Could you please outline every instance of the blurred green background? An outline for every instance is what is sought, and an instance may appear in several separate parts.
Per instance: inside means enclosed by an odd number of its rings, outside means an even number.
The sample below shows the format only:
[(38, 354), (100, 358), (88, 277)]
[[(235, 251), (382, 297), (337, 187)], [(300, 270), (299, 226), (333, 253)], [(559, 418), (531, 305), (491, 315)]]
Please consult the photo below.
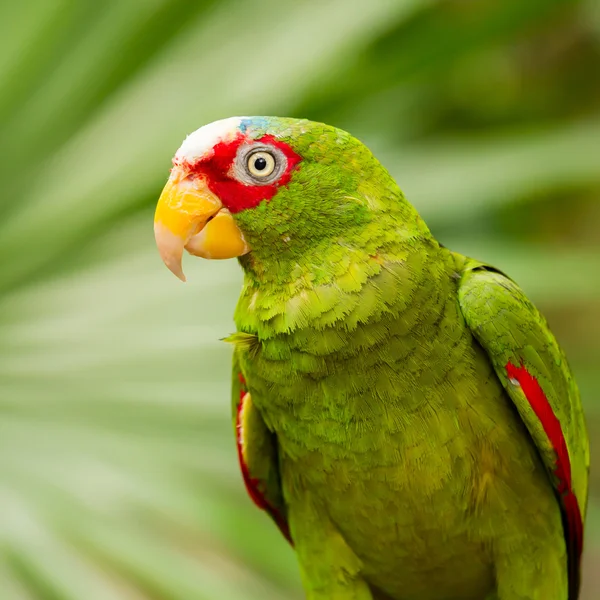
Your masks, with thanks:
[[(598, 0), (311, 0), (250, 2), (230, 0), (29, 0), (0, 3), (0, 257), (0, 600), (216, 600), (302, 598), (294, 556), (271, 522), (247, 500), (238, 469), (229, 416), (229, 348), (218, 340), (234, 330), (231, 317), (242, 277), (236, 262), (187, 261), (188, 285), (182, 285), (164, 268), (154, 247), (152, 209), (169, 171), (171, 157), (186, 134), (213, 119), (240, 114), (271, 114), (309, 117), (348, 129), (368, 144), (391, 171), (442, 242), (453, 248), (497, 265), (515, 277), (545, 313), (567, 351), (581, 386), (593, 444), (593, 462), (600, 464), (600, 7)], [(583, 598), (593, 600), (600, 589), (600, 468), (592, 476)]]

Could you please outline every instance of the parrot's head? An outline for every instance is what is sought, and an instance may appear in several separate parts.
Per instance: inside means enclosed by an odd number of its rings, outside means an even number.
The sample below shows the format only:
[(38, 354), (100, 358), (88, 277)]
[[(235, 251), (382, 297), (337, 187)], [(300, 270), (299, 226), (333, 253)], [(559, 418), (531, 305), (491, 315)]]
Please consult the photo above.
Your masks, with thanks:
[(160, 197), (155, 216), (155, 236), (162, 259), (173, 273), (184, 280), (181, 263), (183, 250), (200, 257), (218, 259), (245, 256), (241, 263), (248, 267), (254, 262), (267, 263), (285, 256), (293, 259), (332, 245), (369, 243), (368, 225), (381, 214), (393, 212), (389, 199), (409, 210), (395, 183), (364, 145), (344, 131), (319, 123), (297, 119), (269, 117), (232, 117), (206, 125), (189, 135), (175, 154), (170, 177)]

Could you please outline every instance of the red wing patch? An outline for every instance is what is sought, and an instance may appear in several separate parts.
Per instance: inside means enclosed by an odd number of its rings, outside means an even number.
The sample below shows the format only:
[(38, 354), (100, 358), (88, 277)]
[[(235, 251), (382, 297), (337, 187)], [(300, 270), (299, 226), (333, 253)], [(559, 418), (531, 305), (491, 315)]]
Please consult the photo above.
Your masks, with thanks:
[(244, 411), (250, 401), (250, 395), (246, 387), (246, 383), (244, 377), (240, 373), (239, 378), (241, 384), (240, 391), (240, 398), (237, 409), (236, 428), (237, 453), (244, 482), (248, 493), (255, 505), (262, 510), (265, 510), (273, 519), (286, 539), (293, 545), (288, 524), (286, 520), (277, 507), (270, 503), (260, 488), (262, 487), (260, 479), (252, 477), (249, 470), (248, 464), (245, 458), (244, 419)]
[(560, 501), (568, 553), (569, 589), (569, 600), (577, 600), (580, 582), (580, 565), (583, 546), (583, 523), (578, 501), (573, 491), (572, 484), (570, 459), (566, 442), (561, 425), (540, 385), (535, 377), (528, 372), (525, 366), (517, 367), (509, 362), (506, 366), (507, 375), (512, 380), (518, 381), (529, 403), (540, 422), (556, 454), (554, 474), (558, 481), (556, 489)]

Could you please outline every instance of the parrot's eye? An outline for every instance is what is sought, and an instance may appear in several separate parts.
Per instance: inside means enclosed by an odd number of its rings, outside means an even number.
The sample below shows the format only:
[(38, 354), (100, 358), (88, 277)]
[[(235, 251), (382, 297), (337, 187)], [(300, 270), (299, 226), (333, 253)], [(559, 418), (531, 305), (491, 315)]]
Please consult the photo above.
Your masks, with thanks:
[(265, 144), (256, 143), (252, 144), (244, 144), (239, 149), (230, 174), (240, 181), (248, 185), (270, 185), (276, 182), (286, 170), (287, 164), (287, 160), (286, 156), (279, 148)]
[(249, 155), (247, 161), (247, 167), (248, 171), (253, 177), (264, 178), (272, 174), (276, 167), (275, 159), (272, 154), (264, 151), (258, 151)]

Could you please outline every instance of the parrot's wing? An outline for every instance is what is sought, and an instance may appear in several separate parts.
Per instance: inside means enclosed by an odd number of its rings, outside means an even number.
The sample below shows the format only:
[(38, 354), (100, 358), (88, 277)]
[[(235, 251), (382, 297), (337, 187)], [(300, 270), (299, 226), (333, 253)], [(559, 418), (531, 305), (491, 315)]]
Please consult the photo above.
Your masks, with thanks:
[(286, 509), (282, 494), (280, 482), (277, 442), (275, 435), (267, 428), (258, 409), (253, 404), (235, 354), (234, 352), (232, 394), (232, 409), (239, 463), (246, 488), (251, 498), (256, 505), (270, 515), (288, 541), (292, 544), (286, 514)]
[(568, 554), (570, 598), (576, 598), (580, 579), (580, 563), (583, 541), (583, 524), (587, 502), (589, 463), (588, 437), (578, 390), (564, 355), (545, 320), (519, 287), (504, 274), (484, 264), (468, 260), (463, 268), (459, 291), (459, 303), (466, 322), (477, 340), (489, 357), (499, 378), (516, 408), (540, 454), (561, 506)]

